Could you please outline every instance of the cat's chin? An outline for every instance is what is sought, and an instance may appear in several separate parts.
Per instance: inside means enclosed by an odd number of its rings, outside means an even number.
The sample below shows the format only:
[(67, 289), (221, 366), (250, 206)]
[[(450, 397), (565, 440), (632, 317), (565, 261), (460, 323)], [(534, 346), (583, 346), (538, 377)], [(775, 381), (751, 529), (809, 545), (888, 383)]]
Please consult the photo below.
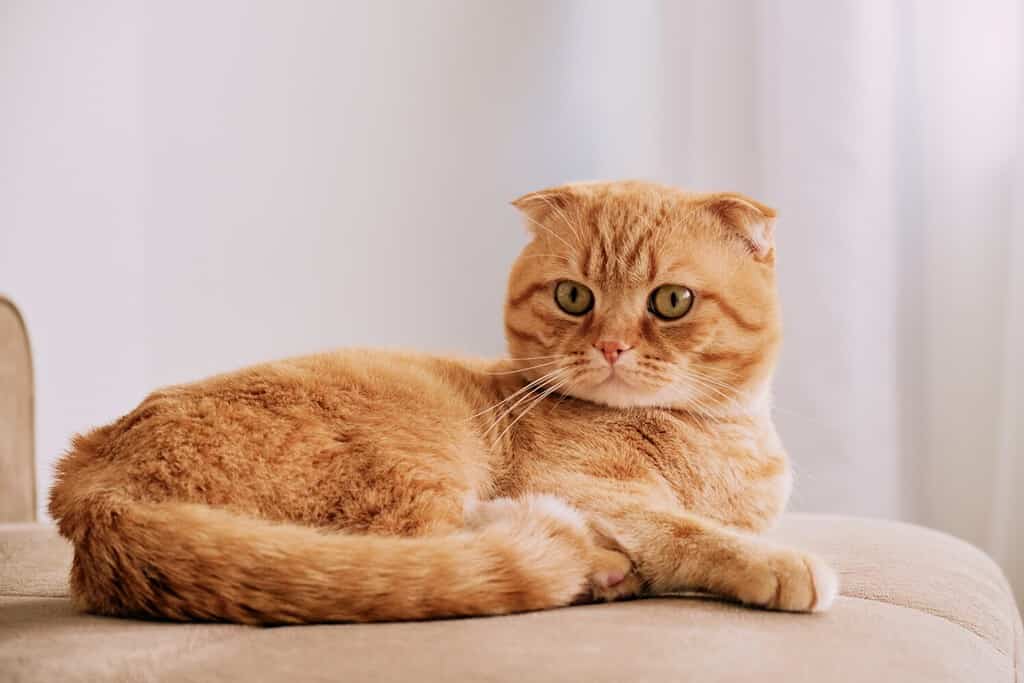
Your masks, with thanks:
[(702, 415), (726, 417), (740, 414), (753, 415), (770, 415), (772, 402), (769, 380), (743, 393), (724, 405), (707, 406), (700, 401), (701, 393), (698, 387), (681, 385), (670, 385), (655, 390), (638, 388), (619, 376), (612, 376), (605, 380), (591, 385), (574, 385), (563, 392), (575, 398), (614, 408), (659, 408), (693, 410)]
[(576, 398), (615, 408), (664, 407), (676, 407), (686, 398), (681, 396), (678, 388), (672, 387), (654, 391), (634, 386), (625, 379), (614, 375), (602, 381), (590, 385), (582, 384), (571, 386), (567, 393)]

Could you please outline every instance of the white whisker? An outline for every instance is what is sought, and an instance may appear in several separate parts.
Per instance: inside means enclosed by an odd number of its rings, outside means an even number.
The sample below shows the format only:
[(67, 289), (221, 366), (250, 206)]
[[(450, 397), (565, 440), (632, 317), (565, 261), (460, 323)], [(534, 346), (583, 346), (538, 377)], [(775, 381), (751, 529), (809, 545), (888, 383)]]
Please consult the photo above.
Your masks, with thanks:
[(485, 374), (494, 376), (499, 375), (506, 375), (515, 374), (553, 365), (562, 362), (561, 359), (555, 359), (549, 361), (527, 367), (503, 371), (490, 371), (483, 373)]
[[(516, 402), (509, 407), (500, 415), (495, 418), (493, 423), (481, 435), (485, 436), (501, 423), (500, 422), (520, 405), (531, 397), (530, 391), (526, 391)], [(559, 368), (540, 379), (536, 380), (528, 385), (529, 389), (531, 390), (542, 384), (546, 380), (550, 378), (558, 381), (562, 379), (562, 374), (566, 370)]]
[(564, 377), (557, 383), (553, 385), (540, 394), (537, 399), (521, 412), (494, 440), (491, 446), (492, 448), (499, 443), (502, 437), (520, 420), (531, 411), (552, 393), (572, 381), (570, 377)]
[(489, 407), (467, 418), (467, 421), (480, 417), (486, 413), (496, 409), (520, 395), (527, 392), (535, 386), (556, 375), (561, 371), (557, 368), (528, 383), (511, 394)]

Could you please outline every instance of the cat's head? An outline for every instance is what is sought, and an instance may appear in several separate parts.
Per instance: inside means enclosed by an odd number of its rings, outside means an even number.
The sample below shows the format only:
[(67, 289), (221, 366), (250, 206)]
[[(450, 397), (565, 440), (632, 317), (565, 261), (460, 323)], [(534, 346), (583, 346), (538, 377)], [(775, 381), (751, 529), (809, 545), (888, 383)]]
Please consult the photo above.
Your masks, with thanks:
[(538, 387), (615, 407), (656, 406), (686, 408), (709, 414), (746, 410), (765, 398), (781, 335), (774, 271), (773, 209), (735, 193), (696, 194), (646, 182), (573, 183), (528, 194), (512, 203), (524, 213), (533, 238), (512, 267), (505, 311), (505, 327), (510, 355)]

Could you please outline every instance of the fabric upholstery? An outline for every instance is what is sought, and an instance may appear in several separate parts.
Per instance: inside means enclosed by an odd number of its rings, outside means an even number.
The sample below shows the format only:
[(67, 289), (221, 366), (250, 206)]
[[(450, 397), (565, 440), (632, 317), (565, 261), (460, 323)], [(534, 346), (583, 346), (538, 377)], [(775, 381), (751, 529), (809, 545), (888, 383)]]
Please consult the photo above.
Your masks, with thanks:
[(828, 516), (790, 515), (773, 534), (778, 538), (816, 550), (834, 562), (842, 577), (842, 595), (828, 614), (796, 615), (753, 610), (701, 597), (669, 597), (495, 618), (408, 623), (290, 627), (264, 629), (218, 624), (179, 624), (111, 619), (77, 614), (66, 597), (66, 573), (71, 553), (51, 528), (38, 525), (0, 525), (0, 680), (150, 680), (199, 681), (284, 679), (368, 681), (435, 680), (528, 681), (578, 680), (597, 681), (776, 681), (1023, 682), (1021, 619), (1002, 573), (988, 557), (970, 545), (940, 533), (905, 524)]
[(32, 364), (28, 337), (24, 323), (19, 312), (12, 302), (0, 295), (0, 522), (16, 522), (31, 521), (36, 519), (34, 469), (34, 404)]

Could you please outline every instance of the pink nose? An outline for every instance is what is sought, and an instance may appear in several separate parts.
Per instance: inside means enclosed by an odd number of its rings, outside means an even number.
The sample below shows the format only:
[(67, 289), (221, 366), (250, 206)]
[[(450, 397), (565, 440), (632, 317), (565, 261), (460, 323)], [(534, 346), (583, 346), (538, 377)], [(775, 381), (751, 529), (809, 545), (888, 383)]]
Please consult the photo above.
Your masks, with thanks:
[(604, 355), (609, 365), (615, 365), (621, 354), (633, 347), (621, 341), (599, 341), (593, 345)]

